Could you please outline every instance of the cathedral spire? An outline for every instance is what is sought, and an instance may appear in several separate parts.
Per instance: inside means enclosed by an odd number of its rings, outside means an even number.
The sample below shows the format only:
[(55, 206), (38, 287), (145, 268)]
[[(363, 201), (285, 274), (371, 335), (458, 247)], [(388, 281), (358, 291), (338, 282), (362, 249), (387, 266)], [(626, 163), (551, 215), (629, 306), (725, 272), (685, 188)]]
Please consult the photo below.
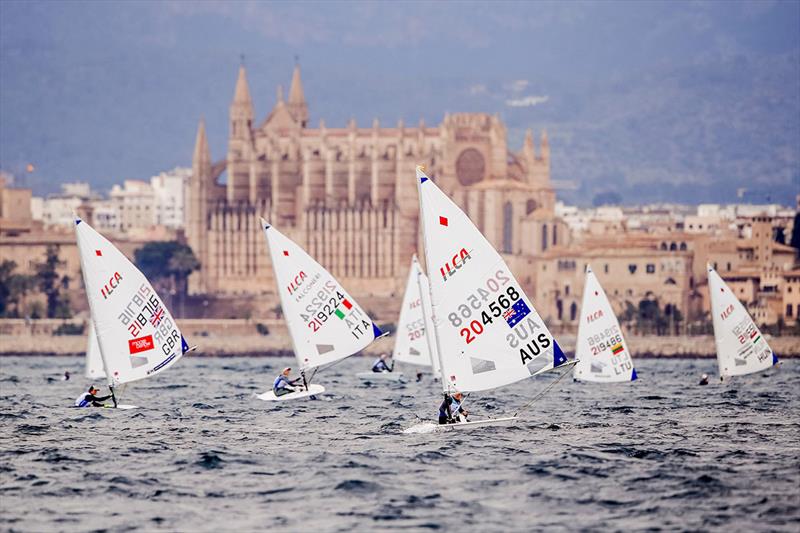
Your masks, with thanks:
[(288, 105), (290, 111), (296, 120), (300, 123), (301, 127), (305, 127), (309, 119), (308, 107), (305, 99), (299, 64), (297, 62), (294, 68), (288, 96)]
[(533, 140), (532, 130), (529, 128), (526, 132), (523, 147), (523, 153), (528, 160), (529, 164), (533, 164), (535, 157), (535, 146)]
[(205, 120), (201, 117), (198, 127), (193, 157), (193, 166), (197, 169), (203, 168), (211, 165), (211, 156), (206, 133)]
[(545, 128), (542, 132), (540, 144), (541, 148), (541, 156), (543, 160), (549, 160), (549, 156), (550, 154), (548, 136)]
[(236, 84), (233, 102), (234, 105), (238, 104), (239, 105), (252, 107), (252, 100), (250, 94), (246, 73), (246, 69), (242, 63), (239, 68), (238, 76)]
[(239, 70), (233, 100), (230, 106), (229, 114), (230, 118), (231, 134), (230, 139), (246, 139), (250, 137), (253, 120), (254, 116), (254, 112), (247, 79), (245, 67), (241, 63)]

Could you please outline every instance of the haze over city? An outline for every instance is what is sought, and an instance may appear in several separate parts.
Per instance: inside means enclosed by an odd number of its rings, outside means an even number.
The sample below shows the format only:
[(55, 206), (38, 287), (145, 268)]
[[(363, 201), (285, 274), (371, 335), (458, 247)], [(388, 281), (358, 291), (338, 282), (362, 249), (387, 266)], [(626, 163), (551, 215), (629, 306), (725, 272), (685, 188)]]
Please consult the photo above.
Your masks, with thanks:
[(229, 108), (240, 61), (246, 65), (258, 124), (275, 104), (275, 86), (287, 87), (295, 60), (301, 65), (312, 125), (344, 126), (351, 117), (365, 128), (377, 117), (383, 126), (441, 122), (446, 112), (496, 112), (508, 127), (509, 146), (521, 147), (526, 128), (547, 129), (552, 147), (552, 179), (569, 187), (558, 192), (559, 199), (586, 205), (599, 193), (616, 192), (623, 203), (666, 201), (693, 203), (747, 201), (792, 204), (800, 185), (800, 5), (796, 2), (451, 3), (352, 3), (166, 2), (160, 3), (2, 2), (0, 15), (0, 167), (39, 195), (57, 191), (61, 182), (82, 180), (101, 190), (128, 178), (145, 179), (167, 168), (190, 165), (198, 119), (205, 117), (213, 159), (225, 158)]

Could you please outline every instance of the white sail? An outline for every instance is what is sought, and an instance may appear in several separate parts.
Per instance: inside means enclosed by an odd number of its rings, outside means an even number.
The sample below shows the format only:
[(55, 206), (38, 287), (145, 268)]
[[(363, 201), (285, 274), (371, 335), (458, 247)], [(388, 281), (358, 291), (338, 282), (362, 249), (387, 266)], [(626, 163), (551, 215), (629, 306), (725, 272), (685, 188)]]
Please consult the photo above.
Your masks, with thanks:
[(558, 366), (566, 362), (565, 356), (503, 259), (462, 210), (418, 168), (417, 173), (421, 207), (420, 211), (432, 299), (432, 313), (443, 372), (444, 390), (473, 391), (491, 389), (519, 381), (545, 368)]
[(111, 385), (131, 382), (152, 376), (165, 370), (177, 362), (189, 348), (171, 315), (146, 278), (117, 248), (82, 220), (76, 218), (76, 234), (85, 288), (105, 370)]
[(95, 380), (104, 378), (106, 376), (100, 351), (100, 347), (97, 338), (93, 320), (89, 320), (88, 324), (89, 330), (86, 355), (86, 362), (85, 375), (88, 379)]
[(368, 315), (344, 289), (332, 275), (295, 243), (261, 218), (261, 222), (267, 242), (284, 316), (301, 370), (318, 367), (345, 358), (362, 350), (381, 334)]
[(637, 376), (628, 347), (623, 335), (618, 321), (603, 289), (591, 268), (587, 266), (586, 277), (577, 340), (575, 357), (578, 361), (575, 368), (575, 377), (584, 381), (601, 382), (620, 382), (636, 380)]
[(430, 305), (427, 301), (428, 295), (428, 287), (427, 278), (420, 268), (416, 255), (412, 260), (397, 328), (393, 357), (395, 361), (433, 367), (438, 372), (437, 357), (432, 353), (433, 348), (429, 334), (432, 330), (428, 328), (426, 317), (425, 308), (430, 309)]
[(708, 283), (711, 299), (711, 307), (720, 377), (744, 375), (764, 370), (777, 363), (778, 359), (743, 305), (713, 268), (708, 264)]

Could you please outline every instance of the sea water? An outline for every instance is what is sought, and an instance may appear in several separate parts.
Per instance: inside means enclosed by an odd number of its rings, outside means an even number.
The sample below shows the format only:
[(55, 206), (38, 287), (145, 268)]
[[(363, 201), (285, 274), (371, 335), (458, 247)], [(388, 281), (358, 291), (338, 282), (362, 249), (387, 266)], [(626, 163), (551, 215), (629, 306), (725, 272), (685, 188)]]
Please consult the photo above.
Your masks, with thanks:
[[(414, 380), (415, 367), (396, 365), (410, 380), (406, 383), (363, 384), (354, 374), (369, 368), (370, 360), (356, 356), (318, 374), (314, 380), (328, 389), (319, 399), (267, 403), (253, 397), (269, 388), (277, 371), (293, 361), (275, 358), (214, 359), (186, 357), (166, 373), (127, 388), (122, 400), (142, 407), (134, 412), (69, 407), (89, 383), (82, 376), (82, 358), (7, 357), (0, 360), (0, 529), (11, 531), (169, 530), (174, 531), (344, 531), (410, 529), (525, 531), (540, 529), (704, 529), (797, 531), (800, 518), (800, 361), (788, 361), (776, 369), (723, 384), (697, 385), (700, 373), (715, 371), (714, 360), (637, 360), (638, 382), (615, 385), (577, 383), (565, 378), (509, 427), (476, 428), (470, 431), (404, 435), (401, 430), (436, 416), (441, 393), (428, 372), (419, 383)], [(498, 390), (468, 395), (465, 405), (475, 418), (510, 415), (551, 382), (553, 373)], [(74, 374), (68, 382), (59, 379), (66, 369)]]

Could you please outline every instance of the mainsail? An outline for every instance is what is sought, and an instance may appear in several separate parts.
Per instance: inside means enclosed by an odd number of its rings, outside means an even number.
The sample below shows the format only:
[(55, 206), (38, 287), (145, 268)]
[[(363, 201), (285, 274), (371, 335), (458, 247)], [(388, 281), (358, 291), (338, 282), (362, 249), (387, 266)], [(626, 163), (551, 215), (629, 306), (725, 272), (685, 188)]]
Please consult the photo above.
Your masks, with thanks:
[(89, 319), (89, 330), (86, 357), (86, 362), (85, 375), (88, 379), (95, 380), (106, 377), (99, 345), (97, 338), (93, 320)]
[(460, 208), (429, 179), (421, 169), (417, 168), (421, 219), (432, 300), (432, 311), (437, 349), (441, 360), (444, 391), (474, 391), (490, 389), (513, 383), (549, 368), (566, 363), (565, 356), (501, 256)]
[(434, 371), (438, 374), (438, 358), (435, 354), (434, 342), (431, 338), (432, 327), (429, 327), (429, 319), (430, 307), (428, 281), (421, 269), (415, 254), (412, 260), (398, 323), (393, 357), (395, 361), (433, 367)]
[(575, 357), (578, 361), (575, 370), (575, 377), (582, 380), (597, 382), (619, 382), (636, 380), (637, 376), (628, 347), (624, 338), (618, 321), (603, 289), (591, 268), (587, 264), (586, 277), (577, 340)]
[(743, 305), (713, 268), (708, 264), (708, 283), (711, 299), (711, 306), (719, 371), (721, 377), (751, 374), (768, 368), (777, 363), (778, 359)]
[(285, 320), (287, 324), (296, 357), (302, 371), (332, 363), (359, 352), (380, 336), (381, 332), (366, 313), (329, 272), (318, 263), (299, 246), (261, 218), (261, 223), (267, 242)]
[(84, 283), (106, 375), (111, 385), (126, 383), (150, 377), (165, 370), (177, 362), (189, 348), (173, 318), (144, 275), (117, 248), (85, 222), (76, 218), (76, 232)]

